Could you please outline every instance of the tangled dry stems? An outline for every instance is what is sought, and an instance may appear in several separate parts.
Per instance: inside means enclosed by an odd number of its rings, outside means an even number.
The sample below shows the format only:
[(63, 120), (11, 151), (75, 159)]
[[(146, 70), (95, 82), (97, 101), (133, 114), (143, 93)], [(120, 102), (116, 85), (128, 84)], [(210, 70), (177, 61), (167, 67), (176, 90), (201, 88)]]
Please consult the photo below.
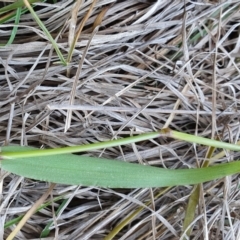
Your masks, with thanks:
[[(19, 144), (50, 148), (101, 141), (159, 129), (168, 126), (175, 129), (208, 137), (219, 136), (225, 141), (236, 142), (239, 137), (238, 107), (239, 101), (239, 1), (226, 1), (222, 3), (203, 1), (171, 1), (108, 1), (100, 0), (96, 5), (82, 32), (74, 50), (72, 61), (66, 67), (58, 63), (59, 59), (48, 40), (29, 13), (22, 15), (14, 44), (0, 48), (0, 122), (0, 144)], [(16, 239), (32, 239), (39, 236), (44, 226), (54, 218), (51, 234), (59, 239), (102, 239), (128, 215), (141, 205), (145, 207), (127, 227), (123, 228), (116, 239), (180, 239), (186, 206), (192, 186), (173, 187), (166, 193), (153, 201), (153, 197), (162, 189), (136, 189), (132, 190), (110, 189), (101, 189), (86, 187), (57, 185), (52, 193), (52, 198), (61, 195), (69, 199), (62, 211), (56, 218), (52, 212), (57, 209), (61, 201), (56, 202), (33, 215), (18, 235)], [(238, 183), (237, 175), (227, 178), (204, 184), (192, 235), (194, 240), (208, 235), (209, 239), (237, 239), (240, 233)], [(167, 139), (157, 140), (91, 152), (85, 154), (113, 158), (171, 168), (195, 167), (204, 159), (207, 148)], [(48, 184), (22, 178), (11, 174), (4, 177), (2, 184), (1, 220), (1, 235), (4, 239), (14, 227), (3, 230), (3, 223), (24, 213), (48, 189)], [(37, 3), (35, 10), (56, 41), (66, 60), (68, 54), (70, 30), (73, 5), (72, 1), (64, 0), (55, 4)], [(8, 41), (14, 22), (10, 21), (0, 25), (1, 36), (0, 43), (4, 44)], [(113, 3), (105, 15), (98, 31), (92, 37), (92, 28), (94, 21), (104, 7)], [(88, 0), (82, 3), (77, 15), (77, 27), (86, 14), (92, 1)], [(232, 153), (222, 161), (233, 160), (239, 157), (239, 153)], [(80, 60), (84, 56), (79, 77), (75, 79)], [(152, 200), (151, 207), (144, 206), (148, 200)], [(90, 44), (86, 56), (83, 55), (87, 45)], [(73, 91), (73, 84), (77, 79), (77, 88)], [(70, 98), (74, 99), (74, 104), (69, 103)], [(184, 18), (184, 5), (187, 13)]]

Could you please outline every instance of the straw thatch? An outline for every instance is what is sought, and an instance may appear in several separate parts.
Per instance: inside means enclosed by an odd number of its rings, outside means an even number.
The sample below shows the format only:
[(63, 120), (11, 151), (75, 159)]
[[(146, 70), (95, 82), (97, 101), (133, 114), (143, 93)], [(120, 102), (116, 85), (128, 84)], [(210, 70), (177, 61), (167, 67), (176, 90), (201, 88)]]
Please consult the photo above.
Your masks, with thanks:
[[(70, 63), (66, 66), (62, 65), (54, 48), (29, 12), (22, 14), (13, 44), (5, 45), (12, 33), (14, 19), (0, 24), (0, 109), (0, 145), (17, 144), (48, 148), (97, 142), (168, 127), (181, 131), (208, 137), (218, 137), (225, 141), (235, 143), (239, 137), (238, 105), (239, 101), (239, 42), (240, 1), (183, 1), (179, 0), (169, 1), (162, 0), (156, 1), (134, 0), (128, 1), (98, 0), (75, 46)], [(59, 197), (63, 197), (32, 215), (15, 239), (39, 239), (41, 232), (49, 221), (53, 221), (48, 239), (102, 239), (127, 216), (143, 205), (143, 210), (116, 235), (114, 239), (180, 239), (188, 199), (193, 187), (187, 186), (171, 188), (155, 200), (152, 198), (164, 189), (101, 189), (88, 187), (56, 185), (47, 201)], [(238, 176), (234, 176), (204, 184), (200, 196), (200, 201), (193, 224), (192, 239), (237, 239), (239, 235), (239, 205)], [(207, 148), (169, 139), (156, 139), (151, 141), (91, 152), (85, 154), (172, 168), (197, 167), (205, 157)], [(72, 42), (74, 29), (78, 29), (82, 20), (89, 10), (92, 0), (76, 1), (63, 0), (56, 3), (48, 2), (34, 4), (36, 13), (49, 31), (66, 59)], [(4, 223), (24, 214), (48, 189), (50, 184), (27, 179), (11, 174), (2, 173), (1, 198), (1, 236), (4, 240), (14, 228), (15, 224), (4, 230)], [(230, 153), (222, 161), (236, 160), (239, 153)], [(94, 31), (93, 26), (96, 19), (103, 12), (100, 24)], [(63, 199), (67, 199), (57, 217), (54, 211), (58, 209)], [(0, 6), (5, 6), (10, 3), (2, 2)], [(150, 199), (151, 205), (145, 205)]]

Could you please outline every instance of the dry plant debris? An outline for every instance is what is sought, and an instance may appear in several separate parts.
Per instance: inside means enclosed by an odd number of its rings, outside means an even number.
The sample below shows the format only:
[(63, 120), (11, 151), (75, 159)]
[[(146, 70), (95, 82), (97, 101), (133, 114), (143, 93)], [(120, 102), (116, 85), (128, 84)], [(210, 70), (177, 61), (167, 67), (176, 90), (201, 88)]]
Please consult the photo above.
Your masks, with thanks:
[[(1, 145), (17, 144), (49, 148), (102, 141), (163, 128), (168, 126), (179, 131), (197, 134), (208, 137), (215, 137), (234, 143), (238, 141), (240, 132), (238, 116), (239, 90), (239, 55), (240, 39), (239, 35), (240, 1), (179, 1), (148, 1), (142, 0), (124, 1), (102, 0), (97, 1), (87, 19), (85, 19), (93, 0), (77, 1), (62, 0), (38, 2), (32, 4), (36, 13), (55, 40), (66, 60), (74, 37), (85, 17), (84, 26), (74, 48), (71, 60), (67, 66), (62, 65), (53, 47), (30, 13), (26, 11), (21, 14), (16, 34), (12, 44), (7, 44), (15, 25), (14, 17), (7, 20), (7, 16), (16, 13), (11, 11), (0, 13), (0, 139)], [(182, 229), (188, 199), (194, 186), (184, 186), (164, 189), (100, 189), (88, 187), (56, 185), (48, 200), (50, 203), (33, 215), (17, 235), (15, 239), (38, 239), (46, 225), (52, 221), (47, 239), (103, 239), (128, 216), (141, 209), (116, 235), (114, 239), (185, 239)], [(192, 227), (191, 239), (239, 239), (240, 235), (238, 176), (232, 176), (224, 179), (204, 184), (201, 189), (200, 199)], [(159, 139), (152, 141), (107, 149), (84, 154), (171, 168), (198, 167), (206, 157), (207, 148), (176, 141)], [(10, 174), (1, 172), (1, 221), (0, 238), (5, 239), (15, 227), (15, 223), (4, 229), (4, 224), (24, 214), (49, 188), (49, 183), (35, 181)], [(228, 161), (238, 159), (239, 153), (229, 153), (220, 161)], [(8, 5), (9, 1), (0, 1), (0, 9)], [(164, 190), (164, 194), (154, 197)]]

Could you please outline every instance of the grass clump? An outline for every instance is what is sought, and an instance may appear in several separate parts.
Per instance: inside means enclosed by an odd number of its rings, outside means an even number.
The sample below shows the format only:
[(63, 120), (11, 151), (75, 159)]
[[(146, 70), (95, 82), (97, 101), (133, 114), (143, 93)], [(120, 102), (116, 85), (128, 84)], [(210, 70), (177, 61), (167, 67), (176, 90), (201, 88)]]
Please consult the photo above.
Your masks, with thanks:
[[(0, 102), (1, 114), (0, 141), (2, 146), (15, 144), (40, 148), (54, 148), (68, 146), (82, 145), (116, 139), (170, 127), (177, 131), (233, 144), (238, 143), (239, 133), (238, 108), (239, 100), (239, 61), (238, 56), (239, 10), (240, 4), (236, 1), (226, 1), (222, 3), (207, 1), (201, 3), (178, 1), (165, 2), (131, 1), (59, 1), (53, 2), (29, 1), (29, 7), (26, 0), (13, 3), (1, 2), (0, 17), (1, 44), (0, 53)], [(237, 239), (238, 219), (238, 174), (194, 186), (189, 185), (166, 188), (113, 189), (87, 186), (50, 185), (46, 182), (20, 177), (2, 170), (2, 198), (0, 211), (6, 224), (6, 230), (2, 223), (2, 238), (7, 239), (15, 225), (34, 203), (34, 210), (27, 216), (31, 219), (22, 225), (16, 239), (28, 239), (54, 236), (59, 239), (132, 239), (181, 239), (193, 238), (224, 239)], [(239, 160), (239, 152), (227, 151), (217, 147), (213, 148), (174, 139), (162, 137), (130, 144), (83, 152), (83, 156), (113, 159), (170, 169), (197, 168)], [(51, 193), (50, 197), (40, 198), (47, 192)], [(37, 208), (43, 203), (44, 208)]]

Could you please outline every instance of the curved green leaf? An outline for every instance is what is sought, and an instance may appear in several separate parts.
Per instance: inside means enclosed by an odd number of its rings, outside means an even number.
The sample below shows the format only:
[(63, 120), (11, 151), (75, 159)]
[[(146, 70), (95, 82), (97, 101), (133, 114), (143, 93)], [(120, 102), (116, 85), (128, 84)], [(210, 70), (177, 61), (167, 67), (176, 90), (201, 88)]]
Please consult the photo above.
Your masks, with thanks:
[[(211, 167), (204, 168), (171, 170), (155, 167), (129, 163), (121, 161), (90, 157), (81, 156), (70, 154), (63, 154), (59, 155), (45, 156), (30, 158), (6, 159), (1, 161), (1, 167), (5, 170), (16, 174), (22, 176), (38, 180), (59, 183), (63, 184), (93, 186), (115, 188), (140, 188), (157, 187), (183, 185), (196, 184), (212, 180), (234, 174), (240, 172), (240, 161), (216, 165)], [(2, 149), (3, 155), (5, 152), (24, 151), (30, 148), (11, 146), (8, 147), (3, 147)]]

